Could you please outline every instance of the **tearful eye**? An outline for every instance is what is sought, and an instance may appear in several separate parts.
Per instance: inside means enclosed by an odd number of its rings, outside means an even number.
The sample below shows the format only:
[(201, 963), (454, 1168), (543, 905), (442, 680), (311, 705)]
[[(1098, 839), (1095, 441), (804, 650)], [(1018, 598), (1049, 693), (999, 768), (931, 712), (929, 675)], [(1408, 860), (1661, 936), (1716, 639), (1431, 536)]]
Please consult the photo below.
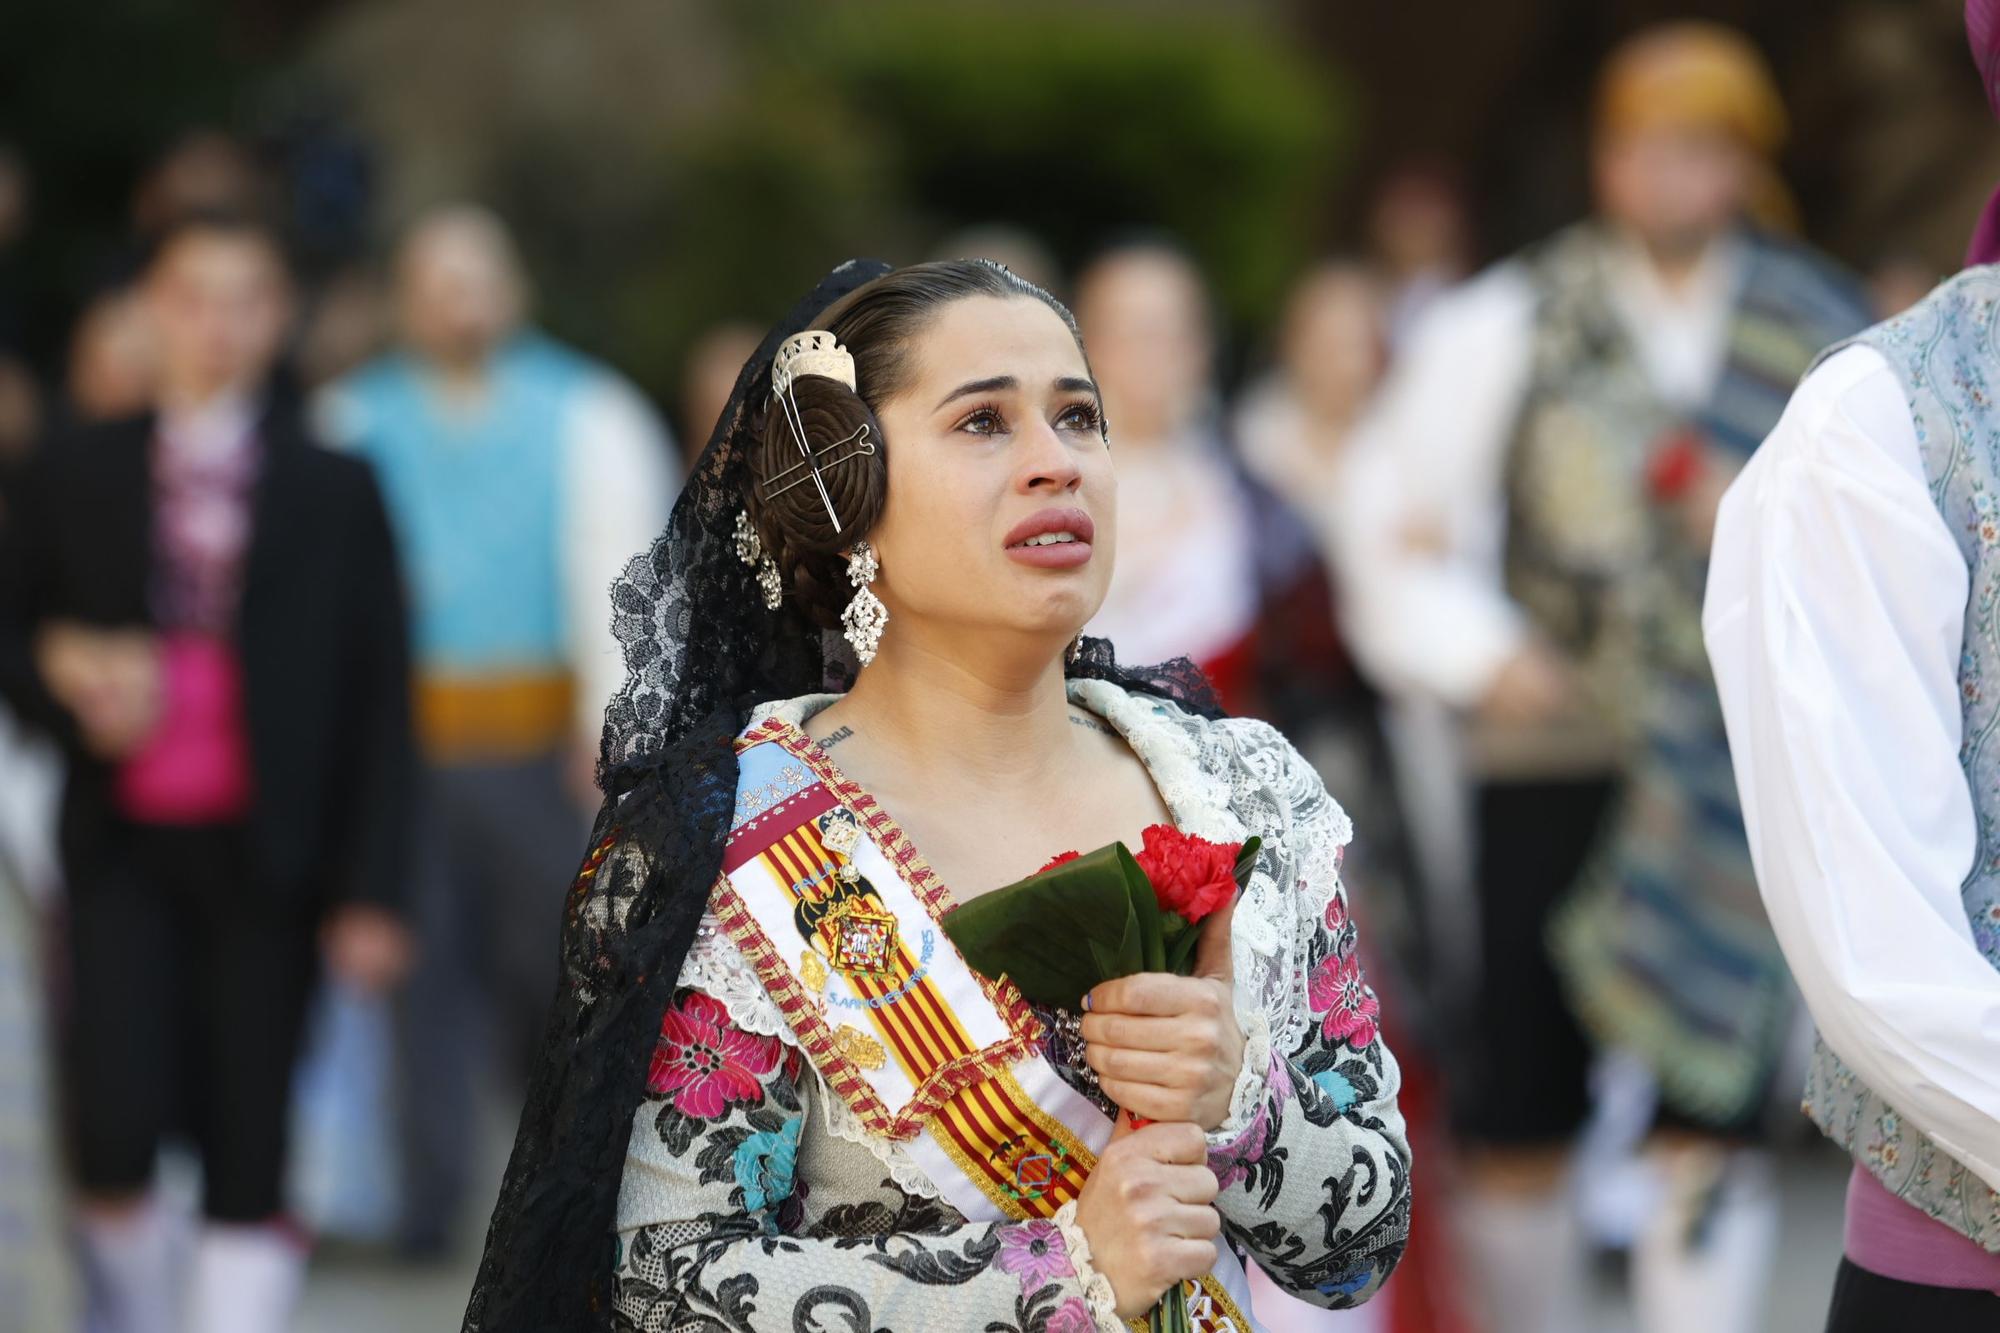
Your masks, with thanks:
[(1058, 426), (1063, 429), (1094, 432), (1100, 428), (1101, 417), (1093, 403), (1077, 403), (1064, 411), (1058, 419)]
[(996, 410), (989, 407), (982, 407), (972, 412), (960, 422), (959, 429), (978, 435), (990, 435), (1004, 433), (1006, 426), (1005, 421)]

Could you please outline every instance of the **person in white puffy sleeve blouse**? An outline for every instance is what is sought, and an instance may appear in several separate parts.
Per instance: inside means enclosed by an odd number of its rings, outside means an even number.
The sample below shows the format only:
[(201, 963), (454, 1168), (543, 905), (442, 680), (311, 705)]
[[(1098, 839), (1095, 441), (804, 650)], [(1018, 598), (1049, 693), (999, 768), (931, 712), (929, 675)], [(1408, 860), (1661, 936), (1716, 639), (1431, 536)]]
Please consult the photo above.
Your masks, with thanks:
[(2000, 693), (1994, 611), (2000, 580), (2000, 417), (1988, 386), (2000, 381), (1993, 312), (2000, 307), (2000, 270), (1979, 266), (1952, 279), (1911, 310), (1827, 355), (1803, 382), (1781, 422), (1726, 496), (1719, 518), (1704, 617), (1762, 898), (1821, 1035), (1806, 1093), (1806, 1112), (1855, 1158), (1829, 1333), (1902, 1327), (1942, 1330), (2000, 1328), (2000, 934), (2000, 761), (1992, 731)]

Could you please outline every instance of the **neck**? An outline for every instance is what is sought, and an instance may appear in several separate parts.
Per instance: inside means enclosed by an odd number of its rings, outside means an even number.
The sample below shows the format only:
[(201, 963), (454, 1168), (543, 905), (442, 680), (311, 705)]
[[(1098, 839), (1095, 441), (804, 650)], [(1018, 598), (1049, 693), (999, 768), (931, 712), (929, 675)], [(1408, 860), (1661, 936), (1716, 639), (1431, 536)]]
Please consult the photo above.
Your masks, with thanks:
[(897, 625), (893, 617), (874, 662), (864, 668), (843, 703), (844, 723), (864, 729), (906, 760), (906, 771), (933, 774), (959, 773), (977, 787), (1018, 786), (1041, 782), (1063, 765), (1077, 739), (1070, 725), (1060, 650), (1052, 657), (1047, 643), (1023, 644), (1016, 635), (983, 637), (979, 642), (932, 643), (916, 625)]
[(1361, 401), (1360, 397), (1344, 394), (1330, 394), (1317, 396), (1302, 393), (1299, 398), (1310, 426), (1320, 434), (1344, 436), (1351, 428), (1360, 412)]
[(1679, 293), (1686, 288), (1720, 239), (1719, 234), (1685, 235), (1665, 237), (1643, 235), (1635, 232), (1631, 235), (1662, 285), (1671, 292)]
[(491, 360), (491, 349), (483, 349), (453, 352), (448, 354), (426, 353), (423, 358), (443, 394), (448, 398), (457, 400), (474, 399), (484, 394)]
[(161, 383), (158, 395), (158, 408), (165, 415), (185, 415), (199, 412), (227, 399), (242, 396), (248, 392), (248, 385), (231, 382), (186, 379), (178, 380), (170, 377)]

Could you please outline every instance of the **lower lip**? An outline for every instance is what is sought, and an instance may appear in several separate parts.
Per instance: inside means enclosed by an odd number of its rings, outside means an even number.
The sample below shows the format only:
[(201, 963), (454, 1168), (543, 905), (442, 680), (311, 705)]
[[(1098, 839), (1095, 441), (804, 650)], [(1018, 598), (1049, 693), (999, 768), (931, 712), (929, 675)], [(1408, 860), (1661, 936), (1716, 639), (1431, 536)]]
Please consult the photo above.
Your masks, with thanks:
[(1092, 555), (1092, 545), (1084, 540), (1036, 546), (1019, 545), (1006, 548), (1007, 554), (1023, 564), (1046, 568), (1066, 568), (1079, 566), (1088, 562)]

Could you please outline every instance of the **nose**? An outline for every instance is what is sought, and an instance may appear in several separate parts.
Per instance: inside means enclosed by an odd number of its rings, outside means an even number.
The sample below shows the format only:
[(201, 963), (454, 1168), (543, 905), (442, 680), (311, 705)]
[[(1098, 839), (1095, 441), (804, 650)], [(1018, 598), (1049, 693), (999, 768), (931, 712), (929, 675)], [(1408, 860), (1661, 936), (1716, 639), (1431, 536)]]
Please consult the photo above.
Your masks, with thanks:
[(1079, 488), (1082, 475), (1074, 450), (1047, 421), (1039, 421), (1021, 437), (1016, 483), (1023, 493), (1067, 493)]

